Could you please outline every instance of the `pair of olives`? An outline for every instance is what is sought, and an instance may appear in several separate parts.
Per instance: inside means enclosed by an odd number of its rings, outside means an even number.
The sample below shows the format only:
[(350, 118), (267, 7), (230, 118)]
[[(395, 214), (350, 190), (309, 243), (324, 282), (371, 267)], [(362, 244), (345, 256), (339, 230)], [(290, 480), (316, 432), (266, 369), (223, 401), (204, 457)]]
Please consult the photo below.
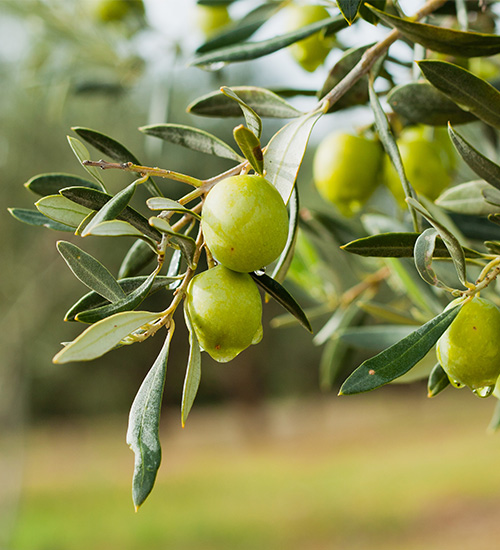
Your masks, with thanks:
[[(340, 213), (345, 216), (351, 216), (361, 209), (380, 183), (385, 183), (400, 206), (405, 207), (405, 195), (398, 175), (389, 159), (378, 142), (362, 136), (356, 136), (345, 133), (336, 132), (326, 137), (319, 146), (316, 152), (313, 165), (314, 182), (320, 194), (327, 200), (335, 204)], [(407, 178), (417, 193), (434, 201), (450, 184), (456, 160), (454, 149), (445, 129), (418, 126), (404, 129), (397, 140)]]
[(282, 251), (286, 243), (288, 234), (288, 216), (286, 207), (277, 189), (263, 177), (258, 175), (239, 175), (222, 180), (209, 192), (204, 202), (201, 223), (206, 246), (220, 265), (196, 275), (189, 284), (186, 297), (186, 309), (201, 346), (211, 357), (220, 362), (228, 362), (249, 346), (259, 342), (262, 337), (262, 304), (259, 291), (249, 272), (261, 269), (276, 259)]

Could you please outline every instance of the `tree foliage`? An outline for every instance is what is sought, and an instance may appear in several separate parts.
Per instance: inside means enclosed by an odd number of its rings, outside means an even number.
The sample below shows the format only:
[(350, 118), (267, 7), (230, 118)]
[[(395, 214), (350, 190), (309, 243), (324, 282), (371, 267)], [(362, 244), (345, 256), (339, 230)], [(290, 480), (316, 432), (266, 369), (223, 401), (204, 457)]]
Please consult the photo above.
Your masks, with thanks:
[[(132, 404), (127, 440), (135, 454), (133, 498), (137, 509), (152, 490), (161, 457), (158, 429), (169, 348), (175, 344), (173, 314), (183, 302), (195, 274), (218, 263), (204, 240), (201, 222), (205, 197), (222, 179), (252, 173), (263, 175), (278, 191), (289, 212), (288, 239), (279, 257), (266, 271), (257, 270), (250, 275), (267, 297), (276, 300), (287, 312), (273, 321), (276, 326), (297, 323), (315, 334), (311, 344), (325, 347), (319, 370), (321, 389), (330, 390), (344, 371), (347, 350), (352, 347), (370, 350), (375, 354), (347, 376), (339, 392), (344, 395), (368, 391), (397, 380), (428, 378), (429, 396), (437, 395), (449, 385), (446, 374), (433, 357), (433, 347), (453, 322), (463, 304), (481, 292), (498, 304), (500, 297), (492, 284), (500, 271), (500, 167), (494, 158), (500, 125), (500, 95), (494, 79), (499, 70), (500, 36), (495, 33), (497, 16), (491, 2), (427, 0), (412, 17), (401, 13), (398, 2), (379, 0), (370, 5), (351, 0), (327, 1), (328, 17), (272, 37), (255, 39), (253, 33), (288, 10), (288, 1), (263, 1), (201, 44), (191, 58), (193, 66), (216, 70), (227, 64), (252, 61), (315, 36), (325, 38), (337, 57), (324, 83), (317, 88), (315, 104), (305, 112), (294, 104), (294, 97), (309, 96), (311, 91), (291, 88), (282, 92), (255, 86), (224, 86), (191, 102), (186, 108), (193, 115), (223, 118), (239, 116), (244, 122), (233, 127), (234, 144), (194, 126), (165, 122), (141, 127), (141, 133), (206, 154), (228, 159), (233, 165), (225, 172), (202, 179), (168, 169), (145, 165), (115, 138), (89, 128), (74, 127), (68, 143), (90, 179), (55, 172), (33, 176), (25, 187), (39, 196), (34, 209), (10, 208), (11, 214), (20, 221), (83, 238), (97, 236), (133, 238), (116, 279), (108, 268), (74, 243), (59, 239), (57, 249), (72, 272), (90, 291), (69, 308), (64, 320), (89, 324), (74, 341), (66, 343), (53, 359), (58, 363), (92, 360), (118, 347), (139, 343), (160, 332), (166, 341)], [(337, 112), (361, 106), (372, 111), (371, 124), (357, 132), (381, 145), (385, 160), (371, 187), (377, 185), (389, 169), (395, 171), (404, 211), (385, 186), (365, 190), (356, 200), (357, 216), (348, 218), (336, 204), (318, 210), (298, 207), (303, 174), (299, 171), (317, 120), (327, 118), (335, 128)], [(412, 126), (422, 133), (413, 141), (426, 140), (440, 151), (440, 161), (453, 178), (453, 184), (432, 202), (420, 188), (398, 136)], [(184, 426), (196, 396), (202, 374), (200, 339), (192, 320), (186, 312), (190, 349), (181, 404), (181, 421)], [(383, 28), (385, 35), (380, 41), (350, 49), (342, 44), (342, 32), (354, 34), (369, 23)], [(170, 302), (155, 312), (138, 310), (145, 297), (162, 288), (170, 293)], [(106, 170), (118, 170), (135, 178), (114, 195), (107, 191)], [(178, 200), (169, 197), (162, 180), (172, 180), (186, 184), (186, 193)], [(266, 142), (262, 138), (267, 118), (283, 119), (283, 126)], [(315, 304), (305, 310), (284, 285), (289, 282)], [(397, 43), (413, 47), (414, 57), (411, 68), (393, 45)], [(144, 187), (149, 197), (144, 206), (135, 199), (137, 188)], [(349, 188), (338, 171), (335, 184), (349, 196)], [(200, 1), (207, 9), (232, 2)], [(462, 297), (460, 304), (444, 309), (450, 297)], [(157, 263), (152, 271), (143, 273), (151, 258)], [(358, 150), (352, 162), (367, 162)], [(87, 144), (97, 151), (105, 161), (88, 152)], [(463, 179), (465, 165), (474, 176)], [(343, 171), (354, 171), (354, 164), (344, 166)], [(416, 165), (431, 161), (422, 157)]]

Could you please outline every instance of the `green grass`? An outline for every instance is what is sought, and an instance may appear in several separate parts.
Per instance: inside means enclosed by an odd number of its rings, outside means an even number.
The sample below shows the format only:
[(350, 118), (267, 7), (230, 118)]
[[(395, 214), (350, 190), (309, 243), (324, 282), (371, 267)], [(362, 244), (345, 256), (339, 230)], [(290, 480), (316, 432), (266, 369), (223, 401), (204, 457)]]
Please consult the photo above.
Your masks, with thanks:
[(350, 549), (389, 550), (494, 548), (500, 510), (500, 437), (484, 433), (494, 402), (451, 390), (431, 401), (403, 390), (381, 392), (350, 398), (332, 398), (310, 402), (286, 402), (258, 410), (232, 408), (194, 409), (185, 431), (178, 428), (178, 411), (169, 411), (162, 424), (163, 462), (154, 492), (136, 515), (132, 509), (130, 486), (133, 458), (123, 441), (126, 419), (97, 424), (93, 429), (91, 422), (40, 428), (30, 433), (23, 498), (13, 537), (12, 550), (151, 550)]

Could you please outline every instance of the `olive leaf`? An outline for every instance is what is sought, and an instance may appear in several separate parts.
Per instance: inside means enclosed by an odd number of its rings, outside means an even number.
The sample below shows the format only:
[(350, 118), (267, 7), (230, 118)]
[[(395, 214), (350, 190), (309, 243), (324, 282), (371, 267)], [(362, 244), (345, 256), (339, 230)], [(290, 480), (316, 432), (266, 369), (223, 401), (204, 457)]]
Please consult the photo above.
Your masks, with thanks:
[(38, 211), (30, 209), (18, 208), (7, 208), (8, 211), (13, 217), (19, 221), (30, 225), (43, 227), (55, 230), (70, 232), (74, 232), (74, 226), (70, 226), (65, 224), (54, 221)]
[(462, 158), (474, 172), (494, 187), (500, 190), (500, 166), (495, 163), (483, 155), (466, 140), (450, 125), (449, 125), (448, 129), (450, 137), (456, 149)]
[(438, 236), (437, 230), (433, 228), (428, 228), (418, 237), (415, 243), (414, 254), (414, 259), (416, 268), (422, 279), (429, 284), (440, 288), (444, 288), (448, 289), (449, 287), (440, 281), (432, 268), (432, 260), (436, 244), (436, 240)]
[(297, 30), (269, 39), (256, 42), (251, 42), (226, 46), (195, 57), (191, 64), (199, 66), (210, 66), (215, 64), (246, 61), (258, 58), (275, 52), (320, 31), (328, 32), (330, 34), (334, 33), (346, 27), (347, 23), (342, 16), (338, 16), (324, 19), (303, 27)]
[(435, 219), (419, 202), (409, 197), (406, 201), (427, 220), (436, 230), (439, 234), (449, 252), (455, 267), (459, 280), (467, 288), (466, 266), (464, 250), (456, 237), (442, 224)]
[(252, 108), (248, 105), (229, 87), (223, 86), (220, 90), (223, 94), (238, 103), (244, 116), (248, 129), (254, 134), (257, 139), (260, 139), (262, 131), (262, 120)]
[(437, 60), (424, 60), (417, 62), (426, 79), (434, 86), (458, 105), (493, 127), (500, 128), (500, 92), (489, 83), (463, 68), (451, 63)]
[(223, 141), (215, 136), (203, 130), (185, 125), (169, 123), (139, 127), (139, 130), (145, 134), (156, 137), (168, 142), (173, 143), (203, 153), (239, 162), (243, 162), (243, 158), (233, 149)]
[(89, 180), (73, 175), (61, 173), (47, 173), (37, 175), (29, 179), (24, 185), (28, 189), (36, 194), (43, 196), (58, 194), (62, 188), (75, 186), (80, 187), (87, 187), (95, 189), (102, 190), (102, 186)]
[(391, 89), (387, 96), (387, 102), (395, 112), (403, 118), (415, 124), (423, 124), (435, 126), (446, 126), (449, 122), (452, 124), (462, 124), (478, 120), (472, 113), (462, 109), (453, 101), (443, 93), (438, 90), (428, 82), (419, 81), (399, 85)]
[(488, 182), (481, 180), (476, 180), (454, 186), (446, 190), (436, 199), (435, 204), (449, 211), (462, 214), (482, 216), (497, 213), (500, 207), (490, 204), (485, 198), (484, 193), (485, 191), (496, 197), (496, 204), (500, 205), (500, 191), (493, 188)]
[(253, 168), (257, 173), (262, 175), (264, 170), (264, 161), (260, 141), (252, 131), (243, 125), (238, 125), (233, 131), (234, 138), (243, 154)]
[(199, 54), (208, 52), (220, 48), (244, 41), (249, 38), (282, 6), (282, 2), (266, 2), (268, 3), (256, 7), (239, 20), (230, 25), (227, 29), (223, 29), (215, 37), (211, 38), (197, 48), (196, 53)]
[[(112, 196), (97, 190), (83, 187), (72, 187), (61, 189), (60, 194), (74, 203), (78, 204), (86, 208), (86, 214), (90, 213), (90, 210), (100, 210), (113, 198)], [(129, 223), (140, 231), (139, 232), (152, 239), (159, 242), (161, 239), (161, 233), (149, 225), (148, 219), (130, 206), (126, 206), (117, 217), (118, 220), (125, 221)]]
[[(372, 257), (400, 258), (405, 257), (412, 257), (416, 241), (420, 234), (415, 232), (392, 232), (390, 233), (381, 233), (367, 237), (360, 238), (341, 246), (342, 249), (348, 252), (363, 256)], [(450, 254), (443, 241), (438, 238), (433, 255), (434, 258), (449, 258)], [(481, 254), (469, 248), (464, 248), (464, 252), (467, 258), (480, 258)]]
[[(75, 322), (78, 314), (102, 307), (110, 304), (110, 301), (104, 298), (93, 290), (80, 298), (67, 312), (64, 317), (64, 321), (71, 322)], [(127, 296), (133, 293), (145, 283), (150, 276), (136, 276), (123, 278), (116, 280)], [(148, 295), (150, 295), (161, 289), (168, 287), (168, 285), (177, 279), (167, 276), (155, 276)], [(113, 304), (118, 304), (119, 300)]]
[(189, 333), (189, 344), (190, 348), (187, 368), (184, 381), (181, 405), (181, 422), (183, 428), (195, 399), (200, 384), (201, 374), (201, 352), (199, 343), (191, 320), (189, 314), (188, 308), (184, 306), (184, 314), (185, 320)]
[(425, 356), (456, 317), (460, 309), (459, 305), (444, 311), (398, 342), (360, 365), (346, 380), (341, 387), (339, 395), (349, 395), (373, 390), (392, 381), (406, 373)]
[(57, 249), (75, 276), (86, 286), (99, 294), (111, 302), (117, 302), (125, 298), (125, 293), (111, 273), (98, 260), (75, 245), (69, 242), (63, 241), (57, 241)]
[(284, 248), (277, 261), (272, 274), (273, 279), (281, 283), (285, 280), (286, 275), (294, 257), (295, 245), (298, 236), (300, 207), (299, 202), (299, 195), (297, 186), (294, 186), (289, 203), (289, 224), (287, 240)]
[[(130, 162), (137, 165), (141, 164), (137, 157), (124, 146), (113, 138), (95, 130), (83, 127), (71, 127), (73, 131), (88, 143), (104, 154), (108, 156), (115, 161), (123, 163)], [(161, 192), (156, 185), (153, 179), (149, 178), (144, 185), (152, 195), (161, 195)], [(86, 169), (91, 169), (98, 170), (98, 168), (85, 166)], [(87, 155), (87, 159), (91, 158)]]
[(460, 31), (449, 28), (411, 21), (387, 13), (368, 5), (367, 7), (385, 23), (397, 29), (406, 38), (421, 45), (430, 50), (454, 56), (467, 57), (478, 57), (494, 55), (500, 52), (500, 39), (499, 35)]
[(159, 428), (162, 398), (164, 389), (170, 345), (174, 328), (170, 328), (160, 353), (154, 363), (140, 387), (131, 407), (126, 438), (126, 442), (134, 453), (135, 457), (132, 491), (133, 502), (136, 510), (142, 505), (153, 488), (161, 461), (161, 446), (159, 438)]
[(101, 191), (106, 191), (104, 183), (99, 172), (99, 169), (93, 166), (88, 166), (82, 163), (90, 158), (90, 154), (88, 150), (82, 142), (77, 139), (67, 135), (67, 139), (71, 148), (78, 159), (84, 168), (97, 182)]
[[(279, 118), (295, 118), (304, 114), (278, 95), (269, 90), (253, 86), (233, 86), (231, 88), (245, 104), (251, 108), (262, 117)], [(195, 100), (186, 108), (187, 112), (201, 116), (218, 117), (238, 117), (242, 114), (240, 106), (226, 95), (219, 90), (205, 95)]]
[(140, 273), (157, 255), (146, 242), (141, 239), (137, 239), (131, 246), (121, 263), (118, 273), (118, 278), (120, 279), (128, 277), (132, 277)]
[(132, 198), (138, 185), (144, 182), (148, 179), (148, 176), (136, 180), (123, 189), (115, 195), (101, 208), (87, 225), (85, 229), (82, 233), (82, 237), (92, 234), (92, 231), (94, 227), (103, 222), (116, 219), (128, 205)]
[(441, 393), (444, 389), (450, 385), (450, 382), (448, 376), (439, 363), (437, 363), (430, 373), (428, 380), (428, 397), (433, 397)]
[(312, 333), (312, 328), (306, 315), (300, 306), (289, 292), (279, 283), (267, 275), (263, 274), (250, 273), (254, 281), (267, 293), (272, 297), (299, 321), (300, 324), (307, 330)]
[(358, 13), (362, 0), (337, 0), (337, 4), (342, 14), (350, 26), (353, 23)]
[(99, 357), (105, 354), (120, 344), (122, 340), (140, 328), (156, 321), (162, 316), (158, 313), (142, 311), (128, 311), (115, 314), (100, 321), (90, 326), (74, 340), (68, 344), (54, 356), (53, 362), (59, 364), (75, 361), (89, 361)]
[(286, 204), (288, 203), (308, 143), (309, 137), (316, 122), (322, 116), (323, 112), (312, 112), (292, 121), (280, 129), (271, 139), (266, 148), (264, 156), (264, 166), (266, 174), (266, 178), (277, 188)]
[(169, 211), (178, 213), (187, 214), (201, 221), (201, 216), (192, 210), (182, 205), (178, 202), (172, 199), (164, 197), (152, 197), (146, 200), (147, 206), (152, 210)]
[(124, 311), (129, 311), (133, 310), (139, 306), (149, 294), (158, 271), (157, 269), (148, 276), (140, 286), (128, 294), (122, 299), (113, 303), (104, 305), (93, 309), (81, 312), (76, 315), (76, 321), (92, 324), (117, 313)]
[(48, 195), (38, 200), (35, 204), (36, 207), (40, 213), (54, 221), (76, 229), (91, 212), (91, 210), (83, 206), (76, 204), (63, 196), (59, 195)]
[(194, 268), (196, 267), (193, 261), (194, 254), (196, 247), (194, 239), (184, 234), (175, 232), (170, 225), (165, 219), (158, 217), (151, 217), (149, 221), (151, 225), (163, 233), (168, 235), (171, 243), (180, 249), (190, 268)]

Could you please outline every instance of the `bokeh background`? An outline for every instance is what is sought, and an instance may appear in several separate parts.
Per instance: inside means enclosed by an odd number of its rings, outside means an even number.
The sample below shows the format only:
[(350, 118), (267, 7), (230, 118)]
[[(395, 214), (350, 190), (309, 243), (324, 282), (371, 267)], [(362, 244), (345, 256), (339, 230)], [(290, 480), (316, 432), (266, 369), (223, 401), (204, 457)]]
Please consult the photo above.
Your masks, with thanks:
[[(89, 364), (52, 365), (51, 359), (62, 342), (76, 337), (78, 328), (61, 321), (67, 308), (86, 291), (65, 266), (54, 245), (63, 235), (21, 224), (7, 214), (7, 206), (30, 208), (36, 197), (22, 186), (34, 175), (47, 172), (64, 172), (86, 176), (65, 140), (72, 126), (86, 126), (115, 137), (146, 163), (207, 178), (231, 166), (224, 161), (144, 137), (136, 127), (165, 121), (199, 126), (232, 143), (233, 120), (202, 119), (186, 113), (186, 106), (194, 99), (223, 85), (255, 84), (276, 89), (291, 87), (318, 89), (327, 74), (327, 66), (310, 75), (298, 68), (285, 50), (259, 60), (205, 72), (188, 64), (203, 37), (195, 22), (195, 1), (147, 0), (145, 16), (113, 24), (96, 21), (87, 2), (63, 0), (0, 0), (0, 163), (2, 183), (0, 321), (0, 547), (11, 550), (150, 549), (360, 549), (497, 548), (500, 531), (500, 439), (485, 432), (494, 405), (464, 392), (449, 391), (434, 400), (427, 400), (424, 383), (384, 388), (373, 394), (341, 399), (318, 390), (318, 364), (321, 350), (311, 344), (311, 336), (298, 327), (272, 329), (268, 322), (282, 312), (273, 302), (265, 307), (264, 340), (225, 366), (204, 358), (202, 386), (185, 430), (181, 430), (179, 404), (188, 350), (187, 336), (179, 324), (168, 368), (161, 432), (164, 459), (155, 490), (138, 514), (134, 514), (129, 492), (134, 458), (125, 443), (128, 410), (138, 388), (159, 350), (156, 339), (117, 351)], [(324, 208), (311, 183), (311, 151), (328, 130), (370, 123), (370, 112), (358, 109), (323, 119), (315, 129), (300, 175), (302, 204)], [(97, 240), (77, 243), (101, 260), (115, 274), (130, 242)], [(107, 172), (106, 180), (115, 192), (130, 181), (126, 175)], [(366, 34), (353, 36), (346, 29), (344, 43), (355, 45), (367, 43)], [(161, 184), (173, 199), (183, 193), (183, 186), (169, 182)], [(149, 307), (165, 307), (168, 295), (159, 293), (150, 299)], [(279, 123), (267, 120), (264, 127), (264, 142), (277, 130)], [(232, 7), (234, 15), (252, 5), (252, 0), (243, 0)], [(308, 306), (308, 296), (290, 285), (301, 304)], [(291, 100), (300, 107), (312, 106), (315, 98)], [(278, 18), (275, 29), (262, 29), (263, 35), (280, 31)], [(406, 2), (409, 11), (420, 2)], [(375, 40), (384, 30), (371, 31)]]

